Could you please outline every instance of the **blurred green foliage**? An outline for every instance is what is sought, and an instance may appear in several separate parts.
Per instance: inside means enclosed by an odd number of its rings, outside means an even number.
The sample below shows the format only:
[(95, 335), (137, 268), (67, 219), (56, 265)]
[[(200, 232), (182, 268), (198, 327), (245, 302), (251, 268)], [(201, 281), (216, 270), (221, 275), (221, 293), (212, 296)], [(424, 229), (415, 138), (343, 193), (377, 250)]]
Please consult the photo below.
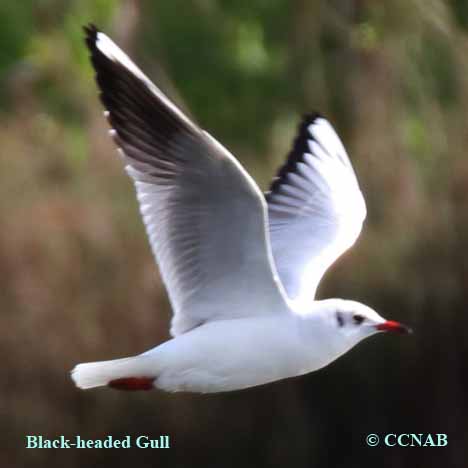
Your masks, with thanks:
[[(0, 343), (4, 363), (0, 388), (0, 419), (5, 426), (0, 461), (7, 466), (119, 466), (129, 463), (145, 466), (445, 466), (448, 459), (456, 467), (466, 466), (468, 399), (467, 361), (468, 203), (467, 121), (468, 97), (468, 5), (467, 1), (279, 0), (145, 0), (26, 0), (0, 2), (0, 140), (3, 144), (0, 159), (0, 279), (0, 325), (5, 335)], [(319, 110), (334, 123), (348, 148), (368, 204), (368, 219), (358, 244), (327, 275), (319, 295), (354, 298), (370, 304), (385, 315), (411, 323), (418, 333), (410, 340), (377, 339), (363, 345), (322, 372), (307, 377), (234, 394), (205, 397), (153, 394), (140, 396), (102, 392), (81, 393), (73, 388), (66, 373), (76, 362), (117, 357), (140, 352), (166, 339), (170, 309), (144, 234), (132, 188), (109, 141), (81, 28), (92, 21), (117, 41), (164, 91), (211, 133), (226, 144), (265, 188), (289, 149), (301, 113)], [(50, 435), (171, 434), (176, 447), (168, 453), (72, 451), (25, 451), (24, 434)], [(449, 448), (437, 451), (397, 450), (367, 450), (362, 441), (367, 433), (400, 432), (448, 432)]]

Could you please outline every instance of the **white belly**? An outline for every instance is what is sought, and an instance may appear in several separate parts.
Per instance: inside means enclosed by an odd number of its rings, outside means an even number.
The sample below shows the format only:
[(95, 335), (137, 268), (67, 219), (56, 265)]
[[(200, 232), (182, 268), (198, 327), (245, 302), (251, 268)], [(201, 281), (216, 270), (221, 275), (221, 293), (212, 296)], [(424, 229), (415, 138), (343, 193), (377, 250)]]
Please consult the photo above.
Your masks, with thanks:
[(310, 347), (300, 336), (296, 319), (290, 315), (281, 317), (275, 316), (269, 317), (257, 317), (224, 321), (211, 322), (173, 339), (144, 354), (154, 359), (158, 376), (155, 382), (156, 386), (167, 391), (218, 392), (246, 388), (310, 372), (326, 365), (330, 360), (317, 359)]

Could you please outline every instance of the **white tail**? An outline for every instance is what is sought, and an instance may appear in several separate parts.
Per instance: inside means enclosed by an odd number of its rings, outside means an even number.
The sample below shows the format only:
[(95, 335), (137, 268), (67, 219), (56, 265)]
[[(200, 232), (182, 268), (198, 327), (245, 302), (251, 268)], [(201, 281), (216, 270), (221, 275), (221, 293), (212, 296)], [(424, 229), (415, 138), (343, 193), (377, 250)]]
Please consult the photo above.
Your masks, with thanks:
[(113, 360), (78, 364), (71, 372), (71, 376), (78, 388), (87, 389), (101, 386), (105, 386), (115, 380), (128, 378), (132, 379), (137, 378), (142, 378), (154, 380), (156, 376), (149, 368), (148, 364), (148, 360), (145, 356), (140, 355), (136, 356)]

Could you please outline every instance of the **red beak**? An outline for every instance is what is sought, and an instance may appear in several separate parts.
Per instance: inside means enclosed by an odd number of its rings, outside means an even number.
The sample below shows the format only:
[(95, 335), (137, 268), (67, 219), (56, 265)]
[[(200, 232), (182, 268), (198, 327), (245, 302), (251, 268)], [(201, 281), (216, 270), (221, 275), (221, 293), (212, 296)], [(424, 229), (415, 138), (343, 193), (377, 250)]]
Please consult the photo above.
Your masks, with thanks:
[(377, 325), (376, 329), (380, 331), (391, 332), (401, 334), (409, 334), (413, 333), (412, 329), (407, 326), (402, 324), (398, 322), (389, 320)]

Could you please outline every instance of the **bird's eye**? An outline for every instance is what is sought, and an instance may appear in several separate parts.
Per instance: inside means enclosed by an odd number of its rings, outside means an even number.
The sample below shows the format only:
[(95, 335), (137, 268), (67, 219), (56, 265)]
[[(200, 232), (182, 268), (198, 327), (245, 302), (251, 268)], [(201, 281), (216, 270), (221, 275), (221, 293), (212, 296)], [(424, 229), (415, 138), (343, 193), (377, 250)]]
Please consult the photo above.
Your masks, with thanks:
[(343, 327), (344, 325), (344, 319), (342, 313), (338, 312), (336, 314), (336, 319), (339, 327)]
[(358, 314), (354, 314), (353, 316), (353, 320), (356, 325), (360, 325), (364, 320), (364, 317), (362, 315)]

